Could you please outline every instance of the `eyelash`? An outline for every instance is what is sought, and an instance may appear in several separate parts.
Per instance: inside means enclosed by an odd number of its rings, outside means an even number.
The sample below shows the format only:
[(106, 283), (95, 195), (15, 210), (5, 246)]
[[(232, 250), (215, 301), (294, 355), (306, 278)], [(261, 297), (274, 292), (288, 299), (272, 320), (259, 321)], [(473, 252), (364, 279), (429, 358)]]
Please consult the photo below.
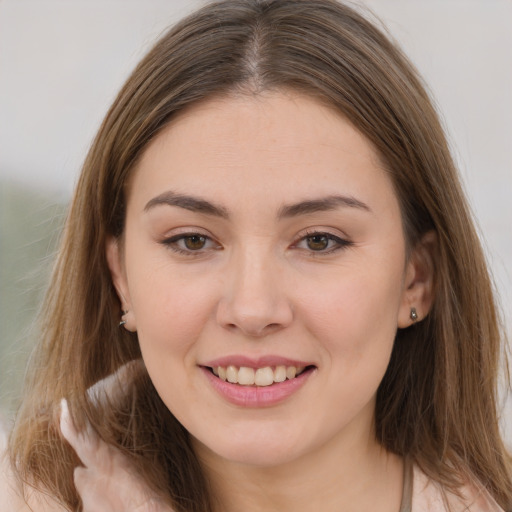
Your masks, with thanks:
[(161, 241), (162, 244), (170, 249), (175, 252), (187, 256), (191, 257), (198, 256), (204, 254), (204, 250), (208, 250), (209, 248), (205, 249), (203, 248), (196, 250), (184, 248), (179, 247), (179, 243), (195, 237), (204, 239), (206, 244), (210, 243), (215, 245), (214, 249), (218, 250), (220, 247), (220, 245), (216, 244), (212, 238), (202, 233), (198, 232), (190, 232), (188, 233), (181, 233), (165, 239)]
[[(292, 246), (292, 248), (306, 251), (314, 256), (318, 256), (331, 254), (340, 250), (345, 249), (353, 245), (353, 242), (324, 231), (311, 231), (300, 237)], [(161, 241), (162, 244), (177, 253), (190, 257), (203, 255), (205, 250), (206, 251), (212, 247), (200, 248), (196, 250), (181, 247), (178, 245), (180, 242), (185, 243), (186, 240), (196, 237), (201, 238), (205, 240), (205, 245), (214, 244), (213, 250), (218, 250), (222, 247), (215, 243), (211, 237), (198, 232), (191, 232), (189, 233), (182, 233), (165, 239)], [(334, 243), (334, 246), (324, 249), (316, 250), (308, 248), (302, 248), (298, 245), (315, 237), (324, 238), (330, 243)]]
[[(305, 233), (305, 235), (301, 236), (297, 242), (293, 244), (293, 248), (306, 251), (310, 255), (316, 257), (325, 256), (347, 248), (353, 245), (353, 242), (347, 240), (328, 232), (320, 231), (310, 231)], [(327, 249), (315, 250), (308, 248), (303, 248), (299, 247), (299, 243), (307, 243), (308, 239), (315, 238), (313, 237), (326, 238), (329, 245), (332, 241), (335, 244)]]

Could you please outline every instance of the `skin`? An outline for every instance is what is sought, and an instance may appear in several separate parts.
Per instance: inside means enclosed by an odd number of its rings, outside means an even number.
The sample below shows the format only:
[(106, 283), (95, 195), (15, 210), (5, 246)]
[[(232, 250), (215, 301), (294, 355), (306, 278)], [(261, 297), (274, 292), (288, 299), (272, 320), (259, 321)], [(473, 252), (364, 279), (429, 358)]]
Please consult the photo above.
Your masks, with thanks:
[[(122, 240), (109, 240), (107, 254), (113, 280), (125, 311), (126, 328), (137, 332), (146, 368), (163, 401), (190, 433), (198, 455), (210, 479), (219, 510), (364, 510), (398, 511), (402, 484), (402, 460), (382, 449), (375, 441), (373, 428), (376, 391), (388, 365), (396, 330), (411, 325), (410, 308), (415, 306), (420, 320), (428, 313), (432, 299), (431, 234), (407, 257), (399, 205), (391, 182), (371, 144), (339, 114), (308, 97), (286, 91), (212, 99), (189, 108), (164, 129), (147, 148), (129, 183), (126, 225)], [(239, 355), (256, 358), (270, 355), (308, 362), (315, 367), (302, 387), (284, 401), (268, 407), (244, 407), (231, 404), (214, 390), (200, 367), (217, 358)], [(163, 203), (161, 195), (171, 192), (202, 199), (217, 206), (222, 216)], [(314, 211), (282, 213), (285, 206), (340, 195), (351, 201)], [(206, 244), (197, 250), (196, 239), (175, 239), (191, 232), (205, 237)], [(318, 232), (319, 239), (306, 238)]]

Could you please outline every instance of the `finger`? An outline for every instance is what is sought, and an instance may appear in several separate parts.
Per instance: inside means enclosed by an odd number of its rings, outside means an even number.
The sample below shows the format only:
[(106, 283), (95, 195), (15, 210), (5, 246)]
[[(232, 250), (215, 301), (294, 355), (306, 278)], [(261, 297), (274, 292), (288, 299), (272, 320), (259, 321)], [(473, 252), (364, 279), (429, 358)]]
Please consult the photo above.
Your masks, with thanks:
[(60, 404), (60, 429), (63, 436), (70, 444), (74, 448), (79, 445), (78, 432), (71, 418), (68, 405), (67, 400), (63, 398)]
[(128, 393), (130, 385), (136, 377), (142, 373), (144, 369), (144, 365), (141, 359), (137, 359), (122, 366), (114, 373), (99, 381), (89, 388), (87, 392), (90, 399), (93, 403), (99, 406), (104, 406), (110, 403), (118, 404), (125, 398)]
[[(83, 431), (78, 431), (71, 417), (68, 404), (66, 399), (61, 399), (61, 405), (60, 428), (63, 436), (71, 445), (79, 457), (83, 464), (89, 467), (98, 464), (98, 453), (102, 445), (100, 438), (86, 419)], [(129, 385), (137, 375), (143, 371), (144, 367), (142, 360), (138, 359), (130, 362), (124, 365), (113, 374), (101, 380), (87, 390), (89, 397), (96, 405), (105, 406), (110, 402), (119, 403), (126, 394)]]
[(78, 431), (71, 417), (68, 404), (66, 399), (61, 399), (60, 425), (60, 429), (63, 436), (70, 444), (84, 465), (89, 467), (96, 465), (97, 454), (100, 444), (99, 438), (90, 425), (86, 422), (86, 428), (81, 432)]

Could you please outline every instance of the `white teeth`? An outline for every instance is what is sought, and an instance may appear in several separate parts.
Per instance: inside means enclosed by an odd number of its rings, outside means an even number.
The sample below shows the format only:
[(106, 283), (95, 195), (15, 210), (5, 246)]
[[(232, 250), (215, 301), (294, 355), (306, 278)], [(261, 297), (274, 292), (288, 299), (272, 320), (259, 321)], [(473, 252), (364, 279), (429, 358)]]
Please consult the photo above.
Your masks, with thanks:
[(274, 372), (274, 381), (277, 382), (284, 382), (286, 379), (286, 367), (284, 366), (277, 366)]
[(295, 377), (297, 373), (297, 368), (292, 366), (290, 366), (286, 368), (286, 377), (291, 380), (291, 379), (295, 378)]
[(227, 367), (226, 372), (227, 381), (231, 383), (237, 383), (238, 381), (238, 371), (236, 367), (231, 365)]
[(255, 383), (255, 373), (254, 369), (246, 367), (240, 367), (239, 371), (238, 372), (238, 384), (245, 385), (254, 385)]
[(256, 370), (255, 375), (255, 384), (258, 386), (268, 386), (274, 383), (274, 373), (271, 367), (265, 367), (264, 368), (260, 368)]
[(217, 367), (218, 377), (224, 381), (228, 380), (227, 379), (226, 369), (223, 367)]
[(235, 384), (247, 386), (269, 386), (275, 383), (283, 382), (287, 379), (291, 380), (302, 373), (306, 367), (302, 366), (297, 367), (280, 365), (273, 368), (269, 366), (261, 368), (255, 369), (248, 367), (237, 367), (233, 365), (225, 367), (218, 366), (212, 369), (213, 373), (222, 380)]

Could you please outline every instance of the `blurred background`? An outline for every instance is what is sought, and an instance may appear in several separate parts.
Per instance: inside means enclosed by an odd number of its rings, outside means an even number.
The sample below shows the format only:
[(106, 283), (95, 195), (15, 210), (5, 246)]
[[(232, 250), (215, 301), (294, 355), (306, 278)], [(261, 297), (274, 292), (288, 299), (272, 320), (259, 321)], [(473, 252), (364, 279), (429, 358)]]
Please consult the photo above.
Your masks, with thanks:
[[(11, 417), (19, 399), (26, 362), (37, 336), (33, 324), (47, 282), (67, 205), (88, 147), (108, 107), (131, 70), (165, 28), (204, 2), (193, 0), (0, 0), (0, 409), (6, 417)], [(476, 217), (498, 289), (510, 340), (512, 331), (512, 129), (512, 0), (361, 0), (352, 3), (362, 10), (369, 9), (384, 23), (392, 37), (399, 42), (425, 78), (441, 112)], [(505, 389), (503, 393), (503, 429), (508, 442), (512, 447), (512, 397)]]

